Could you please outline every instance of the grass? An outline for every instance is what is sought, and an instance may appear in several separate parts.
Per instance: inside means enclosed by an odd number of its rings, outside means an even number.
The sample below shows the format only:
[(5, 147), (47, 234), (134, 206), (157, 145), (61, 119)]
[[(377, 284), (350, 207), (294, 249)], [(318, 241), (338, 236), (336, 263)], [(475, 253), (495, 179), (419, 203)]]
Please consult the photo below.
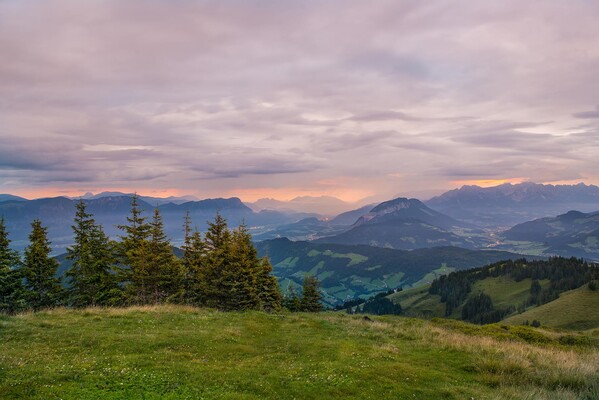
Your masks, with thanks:
[[(490, 296), (495, 307), (500, 308), (506, 308), (510, 306), (516, 307), (520, 304), (525, 302), (529, 298), (532, 279), (524, 279), (519, 282), (517, 282), (508, 276), (502, 276), (498, 277), (490, 277), (475, 283), (472, 288), (472, 295), (481, 291)], [(544, 280), (539, 283), (544, 288), (549, 285), (549, 280)]]
[[(4, 399), (227, 399), (408, 399), (556, 399), (597, 398), (599, 387), (596, 382), (599, 348), (591, 335), (585, 345), (565, 345), (542, 331), (524, 327), (479, 327), (454, 321), (430, 321), (393, 317), (373, 317), (374, 322), (341, 313), (271, 315), (257, 312), (225, 313), (187, 307), (164, 306), (121, 309), (58, 310), (0, 318), (0, 396)], [(518, 329), (530, 334), (518, 334)]]
[(588, 284), (576, 289), (562, 293), (558, 299), (540, 306), (531, 309), (521, 314), (513, 316), (504, 321), (508, 324), (522, 324), (526, 321), (532, 322), (534, 320), (540, 321), (542, 325), (565, 329), (585, 330), (599, 328), (599, 291), (590, 291)]

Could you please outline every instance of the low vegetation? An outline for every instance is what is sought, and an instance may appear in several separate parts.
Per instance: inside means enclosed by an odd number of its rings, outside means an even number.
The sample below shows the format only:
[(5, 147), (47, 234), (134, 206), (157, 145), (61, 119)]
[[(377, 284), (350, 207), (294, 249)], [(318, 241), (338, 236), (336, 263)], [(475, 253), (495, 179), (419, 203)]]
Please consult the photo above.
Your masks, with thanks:
[(362, 317), (343, 313), (295, 314), (271, 314), (254, 311), (224, 313), (207, 309), (172, 305), (105, 309), (57, 310), (0, 317), (0, 391), (2, 399), (284, 399), (372, 399), (395, 398), (435, 399), (599, 399), (597, 368), (599, 361), (599, 332), (587, 334), (565, 334), (522, 326), (514, 327), (495, 325), (479, 326), (444, 319), (428, 321), (401, 317)]

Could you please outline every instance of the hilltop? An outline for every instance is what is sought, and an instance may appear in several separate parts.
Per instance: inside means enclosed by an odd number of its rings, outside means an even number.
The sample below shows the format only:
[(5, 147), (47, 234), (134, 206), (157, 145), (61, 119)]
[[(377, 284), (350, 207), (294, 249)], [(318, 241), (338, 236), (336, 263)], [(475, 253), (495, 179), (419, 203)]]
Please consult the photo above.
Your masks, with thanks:
[(596, 336), (585, 334), (568, 334), (524, 327), (478, 326), (442, 320), (428, 321), (397, 317), (372, 317), (370, 321), (341, 313), (304, 314), (226, 313), (180, 306), (157, 306), (111, 309), (57, 310), (0, 318), (0, 392), (4, 399), (46, 398), (79, 399), (195, 399), (199, 398), (222, 399), (383, 399), (392, 398), (439, 399), (480, 399), (569, 398), (593, 399), (599, 395), (595, 367), (599, 362), (599, 344)]

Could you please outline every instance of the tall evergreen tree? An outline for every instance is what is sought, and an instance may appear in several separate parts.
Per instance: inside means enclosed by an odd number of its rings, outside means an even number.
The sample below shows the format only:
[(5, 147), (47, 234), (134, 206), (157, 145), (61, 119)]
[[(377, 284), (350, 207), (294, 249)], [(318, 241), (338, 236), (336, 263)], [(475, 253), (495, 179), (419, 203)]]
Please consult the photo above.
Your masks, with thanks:
[(225, 300), (224, 309), (236, 310), (259, 309), (261, 301), (258, 294), (257, 281), (257, 277), (261, 263), (256, 250), (251, 241), (251, 236), (246, 226), (243, 224), (234, 230), (231, 236), (231, 244), (228, 262), (224, 266), (222, 272), (222, 284), (228, 295)]
[(201, 296), (201, 304), (209, 307), (222, 308), (228, 302), (227, 298), (228, 281), (222, 274), (230, 262), (231, 242), (231, 235), (225, 219), (218, 212), (214, 221), (209, 223), (208, 229), (205, 235), (205, 245), (207, 253), (205, 267), (200, 273), (199, 281), (201, 286), (199, 289)]
[(260, 299), (261, 307), (264, 311), (271, 312), (281, 311), (282, 307), (282, 296), (279, 284), (276, 278), (272, 274), (272, 266), (268, 258), (264, 257), (260, 262), (258, 272), (256, 278), (256, 284), (258, 295)]
[(35, 311), (36, 310), (57, 306), (61, 303), (63, 291), (59, 279), (55, 276), (59, 265), (56, 259), (50, 257), (51, 249), (51, 244), (47, 238), (47, 229), (43, 227), (40, 220), (37, 219), (32, 222), (32, 230), (29, 236), (29, 246), (25, 249), (24, 258), (23, 272), (26, 282), (26, 288), (28, 291), (29, 302)]
[(18, 253), (10, 248), (10, 243), (3, 216), (0, 219), (0, 313), (14, 314), (25, 309), (27, 305), (25, 295), (25, 289), (22, 282), (22, 272), (20, 269), (20, 259)]
[(120, 301), (121, 293), (115, 272), (116, 261), (111, 243), (100, 225), (96, 224), (92, 214), (87, 213), (85, 201), (81, 200), (76, 204), (76, 214), (73, 227), (75, 244), (67, 249), (69, 259), (73, 260), (73, 266), (66, 274), (70, 281), (71, 287), (69, 291), (71, 304), (78, 307), (87, 306), (96, 306), (117, 305)]
[(206, 255), (206, 247), (201, 234), (196, 228), (193, 232), (191, 227), (192, 221), (188, 210), (184, 218), (183, 230), (184, 232), (184, 243), (182, 247), (183, 252), (182, 263), (184, 271), (184, 285), (185, 295), (184, 301), (189, 304), (199, 305), (201, 300), (201, 292), (200, 271), (202, 271)]
[(204, 271), (206, 264), (206, 246), (200, 232), (195, 230), (190, 236), (187, 244), (184, 245), (183, 252), (183, 264), (185, 276), (184, 284), (185, 290), (185, 301), (190, 304), (201, 305), (202, 301), (202, 295), (204, 275)]
[(150, 237), (148, 245), (147, 260), (147, 283), (146, 287), (147, 293), (146, 297), (148, 298), (150, 303), (179, 302), (183, 302), (184, 288), (184, 271), (181, 263), (174, 254), (171, 246), (164, 232), (164, 224), (158, 208), (155, 208), (153, 219), (150, 225)]
[(151, 227), (146, 218), (142, 216), (142, 211), (139, 207), (137, 200), (137, 195), (135, 194), (132, 199), (131, 208), (131, 213), (127, 220), (128, 224), (117, 226), (125, 233), (121, 238), (119, 245), (119, 261), (121, 265), (121, 280), (124, 284), (127, 301), (134, 304), (145, 304), (149, 302), (148, 292), (149, 267), (148, 262), (149, 242)]
[(301, 311), (301, 300), (297, 293), (296, 289), (292, 283), (289, 283), (286, 294), (283, 299), (283, 306), (289, 311), (293, 312), (297, 312)]
[(319, 291), (319, 281), (315, 276), (305, 275), (303, 282), (301, 302), (301, 311), (310, 312), (317, 312), (322, 311), (322, 305), (321, 303), (322, 297)]

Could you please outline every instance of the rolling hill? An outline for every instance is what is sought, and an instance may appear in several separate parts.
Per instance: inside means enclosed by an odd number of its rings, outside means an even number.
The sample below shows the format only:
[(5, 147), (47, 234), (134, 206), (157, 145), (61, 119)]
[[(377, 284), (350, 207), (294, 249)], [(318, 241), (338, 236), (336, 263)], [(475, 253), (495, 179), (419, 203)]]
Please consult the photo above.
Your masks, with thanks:
[(590, 290), (588, 284), (579, 288), (560, 294), (559, 298), (555, 300), (537, 307), (530, 309), (521, 314), (515, 315), (503, 321), (508, 324), (515, 325), (521, 325), (528, 321), (529, 323), (535, 320), (539, 321), (542, 326), (546, 326), (564, 329), (577, 330), (586, 330), (599, 328), (599, 290)]
[[(589, 290), (588, 281), (599, 278), (599, 269), (582, 263), (573, 259), (550, 259), (546, 261), (532, 261), (521, 260), (511, 263), (502, 262), (480, 268), (453, 273), (437, 279), (431, 284), (390, 294), (388, 298), (402, 307), (404, 315), (429, 318), (442, 317), (457, 319), (470, 318), (465, 316), (464, 309), (469, 302), (474, 302), (482, 293), (489, 297), (492, 307), (481, 307), (480, 312), (496, 322), (501, 321), (507, 324), (522, 324), (526, 321), (538, 320), (544, 325), (557, 328), (570, 329), (591, 329), (599, 327), (599, 291)], [(538, 282), (538, 290), (533, 292), (534, 281)]]

